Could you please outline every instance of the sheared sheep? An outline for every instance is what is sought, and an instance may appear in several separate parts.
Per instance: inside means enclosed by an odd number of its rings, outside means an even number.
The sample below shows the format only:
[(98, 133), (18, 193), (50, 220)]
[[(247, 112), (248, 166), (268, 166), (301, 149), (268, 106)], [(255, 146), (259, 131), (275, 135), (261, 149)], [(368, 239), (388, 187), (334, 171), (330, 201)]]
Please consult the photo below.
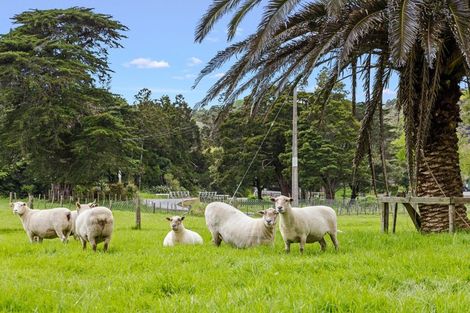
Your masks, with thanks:
[(114, 220), (111, 210), (105, 207), (89, 205), (81, 205), (78, 201), (76, 205), (77, 207), (78, 215), (75, 222), (75, 229), (82, 244), (82, 248), (86, 250), (86, 241), (90, 242), (94, 251), (96, 252), (97, 244), (104, 241), (104, 252), (108, 250), (109, 243), (112, 237)]
[(326, 243), (324, 236), (328, 233), (334, 245), (336, 250), (338, 250), (337, 229), (337, 219), (335, 211), (331, 208), (326, 206), (315, 206), (300, 208), (291, 207), (291, 202), (294, 200), (285, 196), (279, 196), (270, 200), (275, 203), (275, 207), (281, 215), (280, 218), (280, 231), (285, 244), (285, 252), (290, 253), (290, 244), (300, 242), (300, 252), (303, 253), (305, 243), (319, 242), (323, 252), (326, 248)]
[(205, 217), (207, 226), (212, 235), (214, 244), (218, 246), (224, 241), (238, 248), (244, 248), (264, 244), (274, 244), (275, 226), (278, 214), (277, 210), (270, 209), (257, 212), (263, 216), (257, 219), (251, 218), (234, 207), (228, 204), (220, 202), (213, 202), (208, 205), (205, 210)]
[[(71, 234), (69, 235), (73, 235), (74, 239), (77, 240), (79, 239), (78, 234), (77, 234), (75, 229), (76, 227), (75, 225), (76, 219), (78, 215), (78, 210), (74, 210), (76, 211), (71, 211), (72, 229)], [(93, 202), (88, 204), (88, 207), (92, 208), (97, 206), (96, 202)]]
[(43, 239), (60, 238), (63, 243), (66, 243), (70, 234), (72, 228), (71, 211), (66, 208), (58, 208), (43, 210), (34, 210), (29, 208), (25, 202), (16, 202), (11, 205), (14, 213), (18, 215), (22, 221), (23, 227), (27, 234), (32, 244), (35, 240), (42, 243)]
[(178, 244), (184, 244), (188, 245), (203, 244), (203, 239), (199, 234), (184, 227), (183, 222), (185, 216), (182, 217), (178, 216), (174, 216), (165, 218), (170, 222), (170, 226), (172, 229), (166, 236), (163, 242), (163, 246), (174, 246)]

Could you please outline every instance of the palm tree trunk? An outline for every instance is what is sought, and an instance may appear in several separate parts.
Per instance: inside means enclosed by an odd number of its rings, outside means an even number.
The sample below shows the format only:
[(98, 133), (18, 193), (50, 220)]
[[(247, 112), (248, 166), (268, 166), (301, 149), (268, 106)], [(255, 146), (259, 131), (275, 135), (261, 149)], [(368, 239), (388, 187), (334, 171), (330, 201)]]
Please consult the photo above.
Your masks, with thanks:
[[(421, 197), (425, 196), (432, 197), (462, 197), (462, 181), (459, 164), (458, 145), (458, 140), (456, 132), (458, 122), (460, 121), (458, 102), (461, 94), (457, 79), (451, 79), (443, 77), (441, 81), (443, 82), (436, 100), (430, 126), (429, 135), (421, 152), (421, 161), (419, 162), (417, 176), (417, 196)], [(449, 227), (448, 205), (420, 205), (419, 209), (421, 216), (423, 232), (438, 232), (447, 231)], [(470, 228), (470, 222), (467, 216), (465, 205), (457, 205), (455, 219), (457, 228)]]

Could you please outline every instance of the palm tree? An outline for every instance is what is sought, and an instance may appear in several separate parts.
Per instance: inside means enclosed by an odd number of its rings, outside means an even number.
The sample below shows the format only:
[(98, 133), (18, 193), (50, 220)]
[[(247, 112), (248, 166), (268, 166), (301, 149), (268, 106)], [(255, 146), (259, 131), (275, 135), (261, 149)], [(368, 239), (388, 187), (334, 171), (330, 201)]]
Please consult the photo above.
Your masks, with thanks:
[[(389, 82), (392, 71), (399, 74), (398, 109), (403, 111), (405, 126), (410, 187), (416, 196), (462, 197), (462, 184), (457, 147), (456, 129), (459, 119), (460, 82), (470, 75), (470, 9), (468, 0), (356, 0), (352, 1), (336, 0), (301, 1), (297, 0), (214, 0), (196, 28), (195, 40), (200, 43), (222, 16), (229, 15), (228, 32), (229, 46), (215, 55), (201, 72), (195, 83), (225, 64), (230, 63), (230, 69), (210, 89), (200, 104), (204, 105), (215, 98), (222, 95), (226, 103), (230, 103), (243, 93), (249, 91), (251, 101), (255, 107), (272, 85), (280, 92), (290, 89), (295, 85), (305, 83), (316, 67), (330, 65), (330, 80), (319, 99), (320, 104), (325, 102), (336, 81), (351, 76), (355, 87), (358, 75), (362, 78), (366, 96), (366, 110), (358, 139), (358, 147), (354, 163), (358, 165), (369, 146), (368, 138), (374, 114), (381, 114), (382, 92)], [(448, 207), (436, 205), (421, 205), (422, 232), (435, 232), (448, 230)], [(255, 32), (240, 42), (233, 42), (238, 25), (253, 8), (262, 5), (263, 9), (262, 18)], [(456, 221), (459, 228), (470, 228), (464, 205), (457, 207)]]

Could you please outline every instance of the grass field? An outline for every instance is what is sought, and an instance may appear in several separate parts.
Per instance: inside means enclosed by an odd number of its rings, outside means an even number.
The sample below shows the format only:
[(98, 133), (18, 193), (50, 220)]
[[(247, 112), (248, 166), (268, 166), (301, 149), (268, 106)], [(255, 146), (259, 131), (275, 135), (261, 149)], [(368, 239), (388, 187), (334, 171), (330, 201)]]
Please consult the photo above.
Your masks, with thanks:
[(279, 232), (274, 247), (261, 247), (239, 250), (223, 245), (219, 248), (213, 247), (202, 217), (187, 216), (185, 226), (202, 234), (205, 245), (195, 247), (185, 246), (162, 248), (162, 240), (170, 228), (162, 214), (142, 214), (143, 230), (132, 230), (134, 215), (130, 212), (115, 212), (115, 233), (109, 253), (82, 251), (78, 242), (73, 240), (67, 245), (63, 245), (57, 240), (45, 240), (43, 244), (30, 244), (18, 218), (11, 213), (6, 200), (0, 200), (0, 311), (9, 312), (420, 312), (464, 312), (470, 308), (470, 234), (421, 235), (413, 231), (412, 224), (404, 215), (400, 216), (397, 235), (379, 234), (379, 216), (339, 216), (339, 228), (344, 232), (339, 234), (340, 252), (334, 252), (330, 240), (326, 252), (320, 253), (318, 244), (307, 245), (305, 255), (299, 255), (298, 245), (293, 245), (291, 255), (285, 255)]

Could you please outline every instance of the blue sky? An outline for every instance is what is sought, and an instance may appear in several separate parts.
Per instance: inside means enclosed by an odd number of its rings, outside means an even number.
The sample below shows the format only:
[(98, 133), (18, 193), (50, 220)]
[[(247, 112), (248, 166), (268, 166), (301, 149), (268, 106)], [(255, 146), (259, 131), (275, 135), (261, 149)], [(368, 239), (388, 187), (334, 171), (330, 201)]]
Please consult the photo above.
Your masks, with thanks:
[[(96, 12), (109, 14), (129, 28), (126, 34), (128, 38), (122, 41), (124, 48), (111, 50), (109, 60), (114, 73), (112, 77), (111, 88), (112, 92), (123, 95), (131, 104), (136, 93), (143, 88), (151, 89), (155, 98), (165, 95), (172, 97), (178, 94), (182, 94), (191, 106), (203, 98), (209, 87), (224, 73), (224, 68), (205, 78), (194, 91), (191, 87), (197, 74), (216, 52), (226, 47), (226, 25), (223, 21), (217, 24), (214, 29), (202, 44), (194, 44), (194, 30), (199, 20), (210, 4), (211, 0), (174, 0), (170, 1), (158, 0), (138, 0), (134, 1), (116, 0), (85, 0), (81, 1), (75, 0), (20, 0), (14, 1), (0, 0), (2, 8), (0, 12), (0, 33), (7, 33), (13, 26), (10, 19), (13, 15), (29, 9), (65, 8), (75, 6), (89, 7), (94, 8)], [(259, 16), (255, 12), (239, 27), (236, 40), (241, 39), (256, 29)], [(395, 91), (387, 89), (384, 93), (384, 100), (395, 97)]]

